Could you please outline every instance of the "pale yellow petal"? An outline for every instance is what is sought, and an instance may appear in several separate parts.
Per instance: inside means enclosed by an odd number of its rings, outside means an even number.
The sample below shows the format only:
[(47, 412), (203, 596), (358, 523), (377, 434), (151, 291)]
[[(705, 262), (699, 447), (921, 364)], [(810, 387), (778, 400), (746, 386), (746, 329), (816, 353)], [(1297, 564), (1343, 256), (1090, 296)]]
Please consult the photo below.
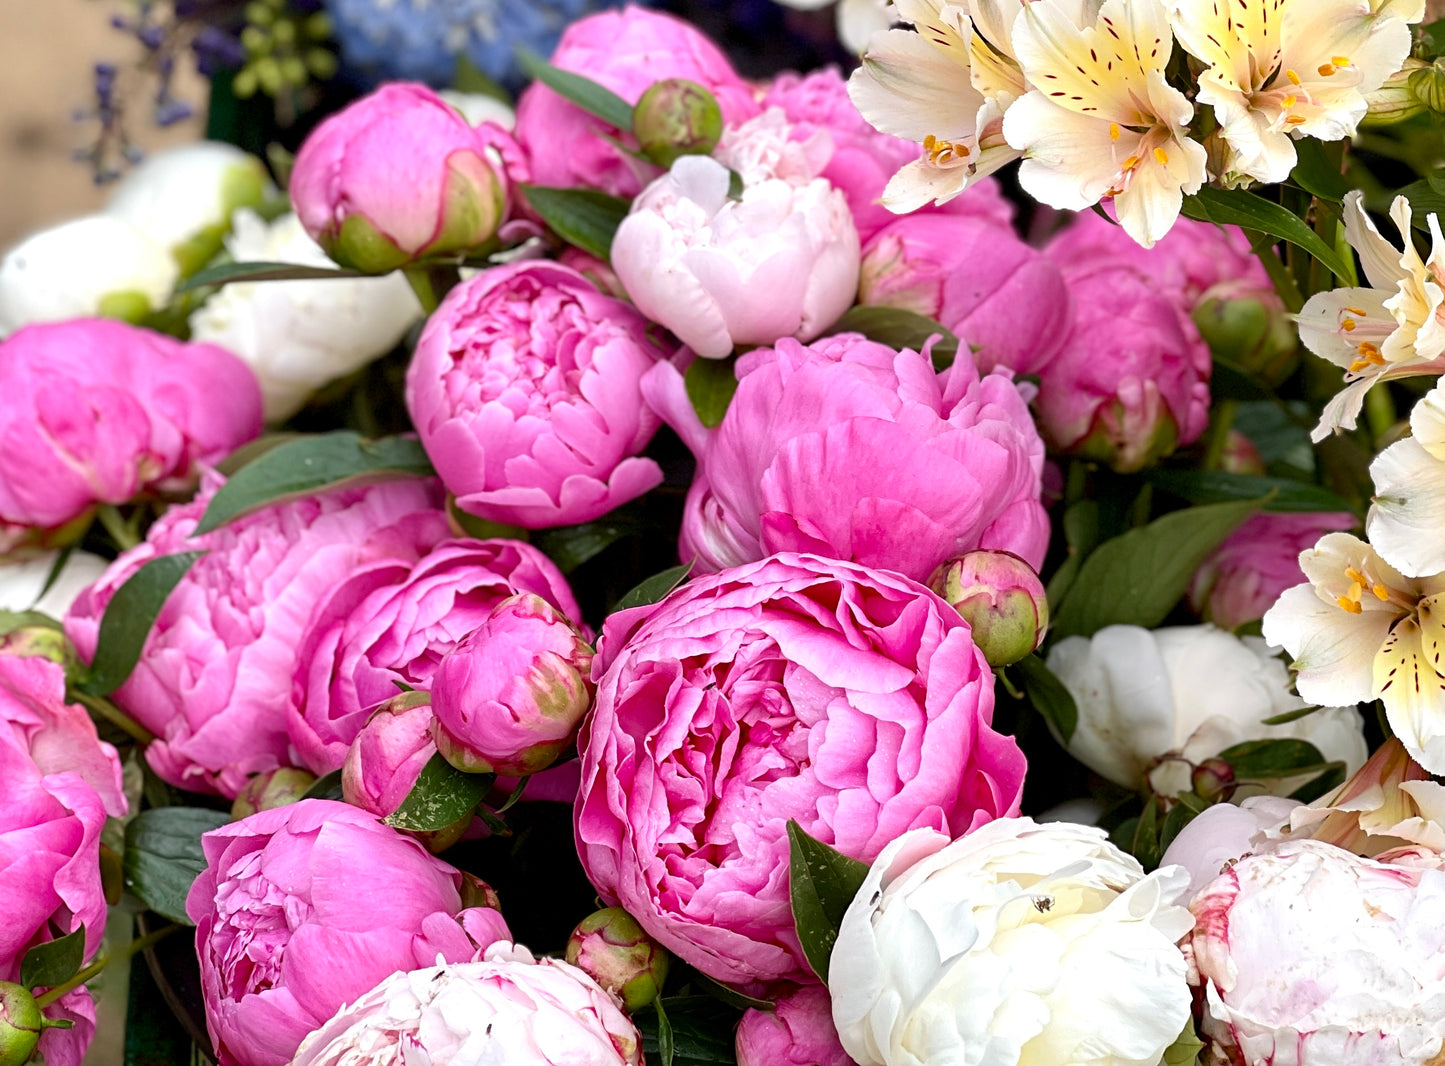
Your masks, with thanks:
[(1383, 701), (1390, 728), (1421, 766), (1432, 773), (1445, 773), (1445, 679), (1432, 666), (1427, 656), (1421, 626), (1412, 618), (1405, 618), (1396, 624), (1376, 656), (1373, 666), (1375, 694)]
[(971, 140), (975, 135), (975, 118), (984, 101), (972, 84), (965, 51), (961, 57), (932, 45), (918, 33), (897, 29), (875, 36), (861, 66), (849, 79), (849, 95), (863, 118), (880, 131), (921, 143), (929, 135), (949, 141)]

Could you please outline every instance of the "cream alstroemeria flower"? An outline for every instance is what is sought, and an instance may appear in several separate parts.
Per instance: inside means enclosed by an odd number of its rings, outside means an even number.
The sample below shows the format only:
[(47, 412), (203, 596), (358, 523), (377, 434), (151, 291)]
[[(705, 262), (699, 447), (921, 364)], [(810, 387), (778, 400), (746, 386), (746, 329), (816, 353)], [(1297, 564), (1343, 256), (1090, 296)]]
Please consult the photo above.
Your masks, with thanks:
[(1406, 578), (1379, 556), (1370, 545), (1347, 533), (1330, 533), (1299, 558), (1308, 582), (1285, 591), (1263, 619), (1263, 636), (1271, 644), (1284, 647), (1293, 657), (1297, 691), (1306, 702), (1342, 706), (1381, 698), (1392, 730), (1420, 764), (1433, 773), (1445, 772), (1445, 633), (1445, 573), (1425, 578)]
[(1206, 178), (1206, 151), (1185, 135), (1194, 111), (1186, 96), (1166, 84), (1164, 73), (1172, 54), (1172, 38), (1166, 10), (1160, 0), (1104, 0), (1093, 20), (1070, 17), (1084, 14), (1057, 0), (1034, 0), (1023, 7), (1013, 26), (1013, 47), (1032, 90), (1008, 109), (1002, 128), (1007, 142), (1026, 156), (1018, 177), (1031, 196), (1053, 207), (1080, 210), (1112, 196), (1119, 223), (1139, 243), (1149, 248), (1169, 230), (1178, 216), (1184, 192), (1195, 193)]
[[(1239, 172), (1269, 183), (1284, 181), (1297, 161), (1291, 137), (1308, 135), (1328, 142), (1352, 135), (1368, 107), (1364, 94), (1373, 91), (1400, 68), (1411, 48), (1411, 34), (1405, 19), (1372, 12), (1370, 0), (1171, 0), (1172, 27), (1183, 48), (1209, 67), (1199, 77), (1198, 101), (1213, 106), (1225, 139), (1236, 152), (1232, 162)], [(1409, 6), (1376, 1), (1377, 7)]]
[(1371, 10), (1377, 14), (1400, 19), (1407, 23), (1418, 23), (1425, 19), (1427, 7), (1426, 0), (1369, 0)]
[(1360, 256), (1370, 287), (1343, 288), (1313, 295), (1297, 317), (1302, 343), (1316, 354), (1344, 368), (1346, 387), (1329, 402), (1312, 436), (1319, 441), (1333, 429), (1354, 429), (1367, 390), (1379, 381), (1397, 377), (1445, 373), (1445, 241), (1435, 214), (1428, 217), (1433, 246), (1428, 262), (1421, 259), (1413, 245), (1410, 202), (1403, 196), (1395, 198), (1390, 213), (1402, 236), (1403, 249), (1398, 249), (1380, 235), (1364, 209), (1357, 189), (1345, 196), (1344, 217), (1347, 239)]
[(1437, 384), (1413, 409), (1410, 417), (1411, 435), (1386, 448), (1370, 466), (1377, 493), (1366, 522), (1367, 533), (1376, 550), (1405, 575), (1416, 576), (1445, 572), (1445, 383)]

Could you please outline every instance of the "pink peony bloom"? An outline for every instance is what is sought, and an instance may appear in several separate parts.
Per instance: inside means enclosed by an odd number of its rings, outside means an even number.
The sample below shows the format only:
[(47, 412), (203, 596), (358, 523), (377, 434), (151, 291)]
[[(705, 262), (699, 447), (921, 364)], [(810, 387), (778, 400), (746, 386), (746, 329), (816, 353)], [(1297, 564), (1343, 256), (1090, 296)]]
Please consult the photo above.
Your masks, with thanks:
[[(739, 124), (759, 112), (752, 90), (736, 73), (723, 53), (693, 26), (668, 15), (629, 6), (620, 11), (602, 12), (576, 21), (567, 28), (551, 58), (552, 65), (581, 74), (601, 84), (633, 105), (655, 81), (682, 77), (702, 85), (716, 96), (726, 123)], [(626, 152), (636, 144), (629, 132), (618, 133), (539, 83), (533, 83), (518, 100), (515, 136), (531, 160), (532, 181), (545, 186), (589, 186), (623, 198), (633, 198), (658, 170)]]
[(794, 932), (788, 891), (788, 820), (854, 858), (869, 862), (897, 835), (921, 825), (955, 836), (1018, 808), (1025, 762), (1013, 739), (992, 731), (993, 677), (957, 612), (928, 590), (898, 575), (833, 560), (789, 553), (691, 581), (659, 603), (613, 614), (607, 621), (596, 666), (597, 700), (579, 741), (584, 767), (574, 815), (582, 864), (608, 903), (621, 905), (664, 946), (714, 979), (747, 987), (812, 979)]
[(641, 402), (639, 379), (660, 359), (673, 354), (652, 325), (629, 304), (601, 293), (578, 272), (548, 261), (531, 261), (490, 268), (453, 289), (426, 325), (407, 373), (406, 403), (429, 456), (462, 510), (491, 521), (537, 528), (590, 521), (660, 484), (661, 472), (654, 460), (637, 457), (656, 431), (658, 420)]
[(542, 552), (523, 541), (454, 539), (440, 543), (418, 561), (401, 555), (342, 580), (313, 614), (299, 654), (295, 688), (287, 719), (289, 739), (302, 760), (314, 773), (325, 774), (341, 767), (353, 741), (370, 713), (400, 692), (398, 684), (426, 691), (444, 655), (486, 620), (496, 605), (519, 592), (534, 593), (570, 617), (580, 617), (580, 610), (561, 571)]
[(937, 375), (927, 357), (911, 350), (897, 351), (854, 334), (840, 334), (804, 346), (789, 340), (745, 354), (735, 366), (740, 385), (719, 428), (704, 429), (687, 398), (682, 375), (669, 365), (656, 368), (643, 381), (647, 399), (698, 456), (698, 470), (685, 507), (679, 551), (702, 571), (714, 571), (782, 551), (805, 551), (898, 571), (921, 582), (944, 560), (977, 548), (1002, 549), (1040, 566), (1047, 547), (1050, 526), (1039, 498), (1044, 449), (1019, 390), (1005, 371), (981, 376), (964, 352), (949, 369)]
[(172, 508), (149, 529), (146, 542), (122, 555), (99, 581), (77, 599), (66, 619), (66, 630), (84, 659), (94, 656), (101, 617), (114, 592), (151, 558), (184, 551), (206, 550), (166, 600), (132, 676), (113, 695), (118, 704), (159, 738), (146, 749), (147, 761), (162, 778), (182, 788), (234, 798), (250, 775), (295, 762), (287, 739), (287, 717), (294, 704), (293, 680), (309, 619), (343, 582), (356, 582), (373, 569), (392, 576), (399, 560), (409, 565), (450, 534), (437, 487), (432, 481), (400, 480), (306, 497), (257, 511), (200, 537), (192, 534), (221, 478), (216, 476), (192, 503)]
[(434, 965), (439, 954), (448, 962), (468, 962), (494, 941), (511, 939), (498, 910), (462, 907), (463, 875), (372, 815), (345, 804), (315, 799), (256, 814), (206, 834), (201, 838), (208, 866), (192, 885), (186, 911), (195, 924), (208, 1029), (221, 1066), (285, 1066), (307, 1034), (323, 1025), (338, 1010), (394, 972)]
[[(1011, 230), (974, 217), (920, 213), (896, 218), (885, 226), (863, 247), (859, 303), (903, 308), (937, 320), (974, 349), (974, 360), (983, 371), (1004, 365), (1018, 373), (1039, 373), (1058, 351), (1068, 331), (1071, 309), (1069, 291), (1055, 262), (1016, 238)], [(949, 204), (967, 200), (971, 191)]]
[(386, 85), (325, 119), (308, 137), (298, 152), (289, 184), (294, 209), (306, 230), (336, 263), (373, 273), (386, 273), (423, 256), (465, 251), (490, 239), (505, 215), (507, 188), (488, 161), (488, 149), (498, 138), (481, 135), (459, 113), (423, 84), (397, 83)]
[(735, 1043), (738, 1066), (853, 1066), (854, 1061), (843, 1049), (832, 1019), (831, 1002), (827, 989), (821, 985), (807, 985), (777, 1000), (773, 1011), (748, 1009), (738, 1026)]
[(438, 750), (431, 739), (432, 713), (425, 701), (425, 695), (405, 693), (383, 703), (367, 720), (347, 751), (342, 769), (342, 788), (345, 801), (384, 819), (396, 811), (414, 788), (421, 771)]
[(1356, 516), (1347, 512), (1322, 513), (1258, 514), (1247, 520), (1210, 555), (1195, 574), (1190, 589), (1190, 605), (1203, 618), (1229, 630), (1260, 619), (1284, 591), (1306, 580), (1298, 562), (1301, 553), (1312, 548), (1326, 532), (1351, 530), (1360, 524)]
[(7, 405), (0, 420), (0, 521), (23, 526), (56, 527), (82, 515), (95, 503), (123, 503), (147, 489), (176, 490), (191, 482), (199, 464), (216, 462), (261, 432), (261, 392), (254, 374), (237, 356), (210, 344), (185, 344), (167, 336), (109, 320), (79, 319), (22, 328), (0, 343), (0, 388)]

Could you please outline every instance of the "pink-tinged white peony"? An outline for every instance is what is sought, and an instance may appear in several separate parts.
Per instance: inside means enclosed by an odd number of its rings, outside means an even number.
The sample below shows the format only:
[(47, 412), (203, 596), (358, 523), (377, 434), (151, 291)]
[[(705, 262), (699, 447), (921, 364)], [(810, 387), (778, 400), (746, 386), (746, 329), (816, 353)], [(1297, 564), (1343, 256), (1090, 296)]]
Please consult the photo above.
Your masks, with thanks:
[(107, 559), (82, 550), (71, 550), (58, 573), (54, 572), (62, 554), (56, 550), (32, 554), (15, 554), (0, 565), (0, 610), (17, 612), (36, 611), (57, 619), (63, 618), (73, 602), (82, 591), (101, 577), (109, 564)]
[[(739, 124), (759, 113), (752, 88), (737, 74), (721, 50), (690, 24), (668, 15), (629, 5), (620, 11), (601, 12), (569, 24), (550, 60), (554, 66), (586, 76), (634, 105), (648, 87), (663, 79), (682, 78), (702, 85), (715, 96), (727, 124)], [(586, 186), (625, 198), (633, 197), (658, 173), (655, 168), (627, 152), (635, 143), (626, 131), (622, 135), (538, 82), (528, 87), (518, 100), (515, 135), (530, 162), (533, 181), (542, 186)]]
[(1037, 824), (1028, 818), (1001, 818), (955, 840), (925, 828), (902, 835), (881, 853), (844, 916), (828, 967), (834, 1020), (844, 1048), (860, 1066), (910, 1066), (947, 1061), (996, 1065), (1081, 1063), (1114, 1066), (1157, 1063), (1190, 1018), (1191, 1000), (1184, 959), (1176, 943), (1193, 924), (1181, 898), (1188, 876), (1181, 867), (1165, 867), (1146, 875), (1137, 861), (1111, 844), (1102, 830), (1068, 823)]
[[(809, 341), (837, 320), (856, 298), (859, 272), (859, 239), (846, 196), (819, 175), (828, 139), (821, 131), (806, 143), (795, 142), (780, 110), (771, 109), (742, 127), (728, 130), (713, 157), (685, 154), (638, 196), (611, 243), (611, 265), (639, 311), (668, 328), (703, 358), (725, 358), (739, 345), (770, 344), (785, 336)], [(729, 195), (734, 172), (742, 177), (739, 197)]]
[(201, 837), (207, 864), (187, 897), (187, 913), (195, 924), (208, 1031), (221, 1066), (285, 1066), (303, 1040), (340, 1009), (395, 972), (434, 965), (440, 955), (447, 962), (470, 962), (493, 942), (512, 939), (498, 911), (484, 907), (462, 908), (463, 874), (430, 855), (417, 842), (382, 824), (375, 816), (343, 803), (312, 799), (233, 822)]
[(168, 597), (148, 637), (136, 669), (112, 698), (158, 738), (145, 749), (148, 762), (163, 779), (188, 790), (234, 797), (250, 775), (295, 762), (286, 728), (298, 696), (292, 685), (311, 615), (342, 585), (376, 572), (392, 580), (450, 534), (437, 487), (433, 481), (401, 480), (329, 492), (267, 507), (198, 537), (193, 532), (222, 479), (215, 475), (193, 503), (173, 507), (149, 529), (145, 543), (121, 555), (102, 579), (78, 598), (66, 620), (66, 631), (86, 661), (94, 654), (102, 615), (118, 588), (150, 559), (185, 551), (204, 551)]
[(341, 579), (314, 610), (298, 653), (295, 688), (287, 719), (288, 738), (305, 765), (320, 775), (341, 768), (350, 746), (370, 714), (400, 691), (399, 685), (427, 692), (444, 657), (487, 620), (497, 605), (520, 592), (534, 594), (569, 618), (581, 616), (565, 577), (550, 559), (526, 542), (509, 539), (449, 539), (438, 543), (419, 559), (402, 554)]
[(736, 1030), (735, 1047), (738, 1066), (853, 1066), (853, 1061), (841, 1045), (831, 1016), (831, 1001), (826, 987), (815, 984), (804, 986), (789, 994), (777, 998), (771, 1011), (750, 1008), (744, 1014)]
[[(1270, 739), (1300, 739), (1316, 745), (1326, 760), (1342, 760), (1351, 774), (1367, 759), (1362, 717), (1354, 706), (1329, 706), (1287, 723), (1266, 726), (1262, 720), (1310, 706), (1290, 692), (1290, 679), (1284, 665), (1258, 636), (1241, 638), (1210, 625), (1148, 629), (1129, 625), (1110, 625), (1088, 638), (1072, 636), (1053, 644), (1046, 662), (1072, 694), (1078, 709), (1077, 725), (1066, 746), (1071, 754), (1099, 774), (1128, 789), (1147, 787), (1169, 797), (1189, 789), (1194, 768), (1238, 743)], [(1286, 794), (1303, 782), (1287, 778), (1262, 784)]]
[(897, 571), (922, 582), (944, 560), (977, 548), (1007, 550), (1036, 566), (1042, 564), (1050, 529), (1040, 498), (1044, 450), (1022, 395), (1006, 371), (981, 375), (964, 351), (945, 372), (936, 373), (928, 357), (912, 350), (897, 351), (856, 334), (838, 334), (805, 346), (789, 340), (747, 353), (735, 364), (739, 385), (721, 424), (711, 431), (702, 426), (687, 396), (682, 375), (672, 367), (658, 367), (644, 382), (647, 399), (692, 450), (699, 463), (683, 517), (679, 554), (702, 571), (714, 571), (782, 551), (810, 552)]
[(787, 821), (795, 818), (806, 832), (854, 858), (869, 862), (898, 834), (922, 826), (955, 835), (1017, 810), (1025, 760), (1012, 739), (993, 732), (993, 677), (957, 613), (928, 590), (898, 575), (813, 556), (786, 553), (688, 582), (659, 603), (617, 613), (608, 618), (597, 660), (597, 699), (579, 742), (584, 762), (574, 821), (581, 862), (607, 902), (621, 904), (660, 943), (713, 979), (754, 988), (779, 980), (810, 981), (789, 906)]
[(641, 1035), (611, 997), (580, 970), (554, 958), (535, 959), (527, 949), (504, 942), (492, 945), (480, 960), (393, 974), (340, 1011), (304, 1040), (291, 1066), (473, 1066), (642, 1066)]
[(1202, 1034), (1214, 1044), (1217, 1060), (1256, 1066), (1287, 1062), (1305, 1066), (1428, 1066), (1445, 1050), (1445, 927), (1439, 919), (1445, 904), (1445, 874), (1438, 856), (1404, 865), (1363, 858), (1318, 840), (1297, 840), (1229, 865), (1190, 905), (1197, 924), (1187, 944), (1192, 982), (1203, 989)]
[(148, 490), (173, 491), (187, 488), (204, 464), (214, 463), (261, 432), (261, 394), (253, 373), (234, 355), (210, 344), (185, 344), (165, 335), (100, 318), (30, 326), (0, 342), (0, 388), (7, 400), (0, 427), (0, 520), (19, 525), (53, 529), (81, 516), (97, 503), (123, 503)]
[(1410, 435), (1386, 447), (1372, 462), (1369, 473), (1376, 489), (1365, 525), (1370, 541), (1375, 549), (1404, 575), (1424, 577), (1445, 572), (1445, 540), (1439, 533), (1445, 526), (1445, 388), (1438, 384), (1416, 403), (1410, 414)]
[(400, 693), (378, 707), (369, 717), (347, 751), (342, 769), (341, 785), (345, 801), (384, 819), (395, 812), (412, 791), (422, 770), (437, 752), (431, 737), (432, 716), (425, 693)]
[(432, 682), (433, 739), (446, 760), (463, 771), (523, 776), (548, 768), (567, 749), (591, 703), (593, 651), (575, 625), (542, 597), (520, 592), (497, 603), (488, 616), (441, 659)]
[(1325, 533), (1353, 529), (1359, 520), (1348, 512), (1325, 513), (1259, 514), (1248, 519), (1208, 557), (1196, 572), (1189, 590), (1190, 605), (1203, 618), (1229, 630), (1260, 619), (1286, 589), (1298, 584), (1304, 576), (1298, 563), (1300, 553), (1312, 547)]
[(580, 273), (555, 263), (537, 260), (490, 268), (455, 287), (429, 319), (407, 373), (406, 404), (428, 455), (462, 510), (491, 521), (537, 528), (590, 521), (658, 485), (663, 475), (654, 460), (638, 457), (658, 427), (658, 419), (641, 403), (640, 379), (655, 363), (675, 353), (650, 322), (628, 303), (603, 294)]
[(312, 131), (297, 153), (289, 184), (293, 207), (306, 230), (335, 262), (371, 273), (386, 273), (424, 256), (468, 251), (493, 237), (507, 210), (506, 187), (488, 161), (486, 142), (461, 115), (425, 85), (392, 82), (331, 115)]

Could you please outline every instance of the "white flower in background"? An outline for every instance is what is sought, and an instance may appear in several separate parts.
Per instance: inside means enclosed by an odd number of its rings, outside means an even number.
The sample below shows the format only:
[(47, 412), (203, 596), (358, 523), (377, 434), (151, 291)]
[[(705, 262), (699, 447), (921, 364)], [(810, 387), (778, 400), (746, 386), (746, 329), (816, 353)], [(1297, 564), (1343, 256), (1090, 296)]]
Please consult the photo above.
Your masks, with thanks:
[(1417, 577), (1445, 572), (1445, 382), (1441, 382), (1417, 402), (1410, 416), (1411, 435), (1387, 447), (1373, 462), (1370, 469), (1376, 492), (1366, 523), (1368, 538), (1379, 554), (1404, 575)]
[(883, 849), (845, 915), (828, 966), (834, 1021), (845, 1050), (861, 1066), (923, 1066), (929, 1064), (1155, 1066), (1191, 1016), (1184, 959), (1176, 943), (1194, 924), (1179, 900), (1189, 878), (1181, 867), (1168, 867), (1147, 875), (1135, 860), (1112, 845), (1100, 829), (1066, 823), (1037, 824), (1026, 818), (1000, 818), (955, 841), (930, 829), (910, 830)]
[[(849, 93), (860, 114), (879, 130), (923, 145), (922, 158), (901, 168), (885, 189), (882, 203), (894, 212), (907, 213), (930, 202), (943, 203), (960, 194), (972, 180), (995, 171), (1021, 154), (1004, 141), (1002, 121), (1004, 113), (1027, 89), (1014, 56), (1011, 38), (1012, 17), (1022, 0), (894, 0), (898, 17), (918, 30), (892, 29), (873, 37), (858, 69), (849, 80)], [(1091, 5), (1091, 0), (1058, 0), (1074, 7)]]
[(1367, 0), (1171, 0), (1172, 27), (1183, 48), (1208, 66), (1198, 79), (1198, 102), (1213, 106), (1225, 140), (1233, 150), (1232, 171), (1270, 183), (1284, 181), (1297, 162), (1292, 137), (1309, 136), (1328, 142), (1351, 136), (1368, 109), (1364, 94), (1374, 90), (1399, 69), (1410, 51), (1411, 34), (1405, 20), (1375, 16)]
[[(402, 273), (378, 277), (230, 283), (217, 291), (190, 318), (193, 340), (214, 343), (236, 353), (252, 367), (261, 383), (267, 421), (281, 421), (295, 413), (321, 384), (353, 372), (394, 347), (423, 312)], [(270, 261), (322, 267), (334, 265), (305, 232), (295, 215), (289, 213), (268, 224), (252, 211), (237, 211), (227, 247), (235, 261)]]
[(509, 131), (515, 127), (515, 110), (503, 101), (493, 96), (480, 93), (468, 93), (445, 89), (439, 91), (438, 95), (465, 118), (474, 127), (490, 121)]
[[(1123, 624), (1103, 628), (1090, 638), (1070, 637), (1060, 641), (1049, 652), (1047, 664), (1073, 695), (1078, 711), (1077, 725), (1066, 749), (1098, 774), (1129, 789), (1151, 786), (1157, 794), (1172, 796), (1190, 788), (1192, 767), (1245, 740), (1298, 739), (1313, 743), (1327, 760), (1343, 760), (1351, 773), (1365, 761), (1367, 752), (1361, 716), (1355, 707), (1330, 706), (1285, 724), (1265, 726), (1262, 719), (1306, 708), (1308, 704), (1291, 693), (1288, 671), (1259, 637), (1239, 637), (1211, 625), (1149, 629)], [(1269, 785), (1285, 794), (1302, 782), (1285, 778)]]
[(1112, 197), (1119, 224), (1135, 241), (1148, 248), (1169, 231), (1181, 210), (1183, 193), (1196, 193), (1206, 178), (1206, 149), (1186, 136), (1194, 110), (1188, 99), (1164, 81), (1174, 45), (1167, 13), (1160, 0), (1105, 0), (1093, 20), (1075, 4), (1052, 0), (1035, 0), (1024, 5), (1013, 27), (1013, 47), (1031, 90), (1007, 110), (1002, 128), (1008, 143), (1026, 156), (1018, 174), (1021, 185), (1036, 199), (1052, 207), (1081, 210)]
[(1330, 401), (1311, 437), (1318, 441), (1335, 428), (1354, 429), (1367, 390), (1381, 380), (1445, 371), (1445, 241), (1435, 214), (1427, 218), (1433, 244), (1428, 262), (1421, 259), (1414, 247), (1411, 232), (1412, 211), (1406, 197), (1396, 197), (1389, 212), (1403, 238), (1399, 249), (1383, 238), (1364, 209), (1359, 190), (1347, 193), (1343, 210), (1347, 240), (1359, 254), (1370, 287), (1341, 288), (1313, 295), (1297, 317), (1302, 342), (1314, 353), (1345, 369), (1345, 388)]
[(1425, 19), (1427, 12), (1427, 0), (1369, 0), (1370, 8), (1375, 14), (1400, 19), (1408, 23), (1418, 23)]
[(57, 620), (62, 619), (79, 593), (99, 579), (109, 565), (106, 560), (91, 553), (76, 550), (71, 552), (63, 568), (47, 590), (46, 585), (61, 554), (57, 551), (0, 562), (0, 610), (16, 612), (37, 611)]
[[(888, 29), (892, 23), (887, 0), (837, 0), (835, 8), (837, 35), (841, 44), (850, 52), (859, 53), (866, 48), (873, 34)], [(833, 4), (835, 0), (776, 0), (782, 5), (796, 10), (809, 11), (820, 10)]]
[(33, 235), (9, 250), (0, 262), (0, 338), (27, 324), (101, 315), (135, 321), (166, 304), (180, 273), (176, 263), (163, 247), (128, 222), (108, 215), (93, 215), (75, 219)]
[(1263, 618), (1263, 638), (1291, 653), (1299, 696), (1310, 702), (1340, 704), (1382, 699), (1390, 728), (1420, 764), (1433, 773), (1445, 772), (1445, 679), (1439, 671), (1445, 634), (1445, 575), (1406, 578), (1361, 540), (1347, 533), (1330, 533), (1299, 557), (1301, 568), (1310, 582), (1286, 590)]
[(261, 160), (228, 143), (201, 141), (154, 153), (128, 172), (115, 186), (104, 213), (127, 221), (173, 254), (185, 274), (201, 269), (220, 249), (222, 238), (229, 229), (233, 212), (241, 207), (257, 207), (275, 190)]

